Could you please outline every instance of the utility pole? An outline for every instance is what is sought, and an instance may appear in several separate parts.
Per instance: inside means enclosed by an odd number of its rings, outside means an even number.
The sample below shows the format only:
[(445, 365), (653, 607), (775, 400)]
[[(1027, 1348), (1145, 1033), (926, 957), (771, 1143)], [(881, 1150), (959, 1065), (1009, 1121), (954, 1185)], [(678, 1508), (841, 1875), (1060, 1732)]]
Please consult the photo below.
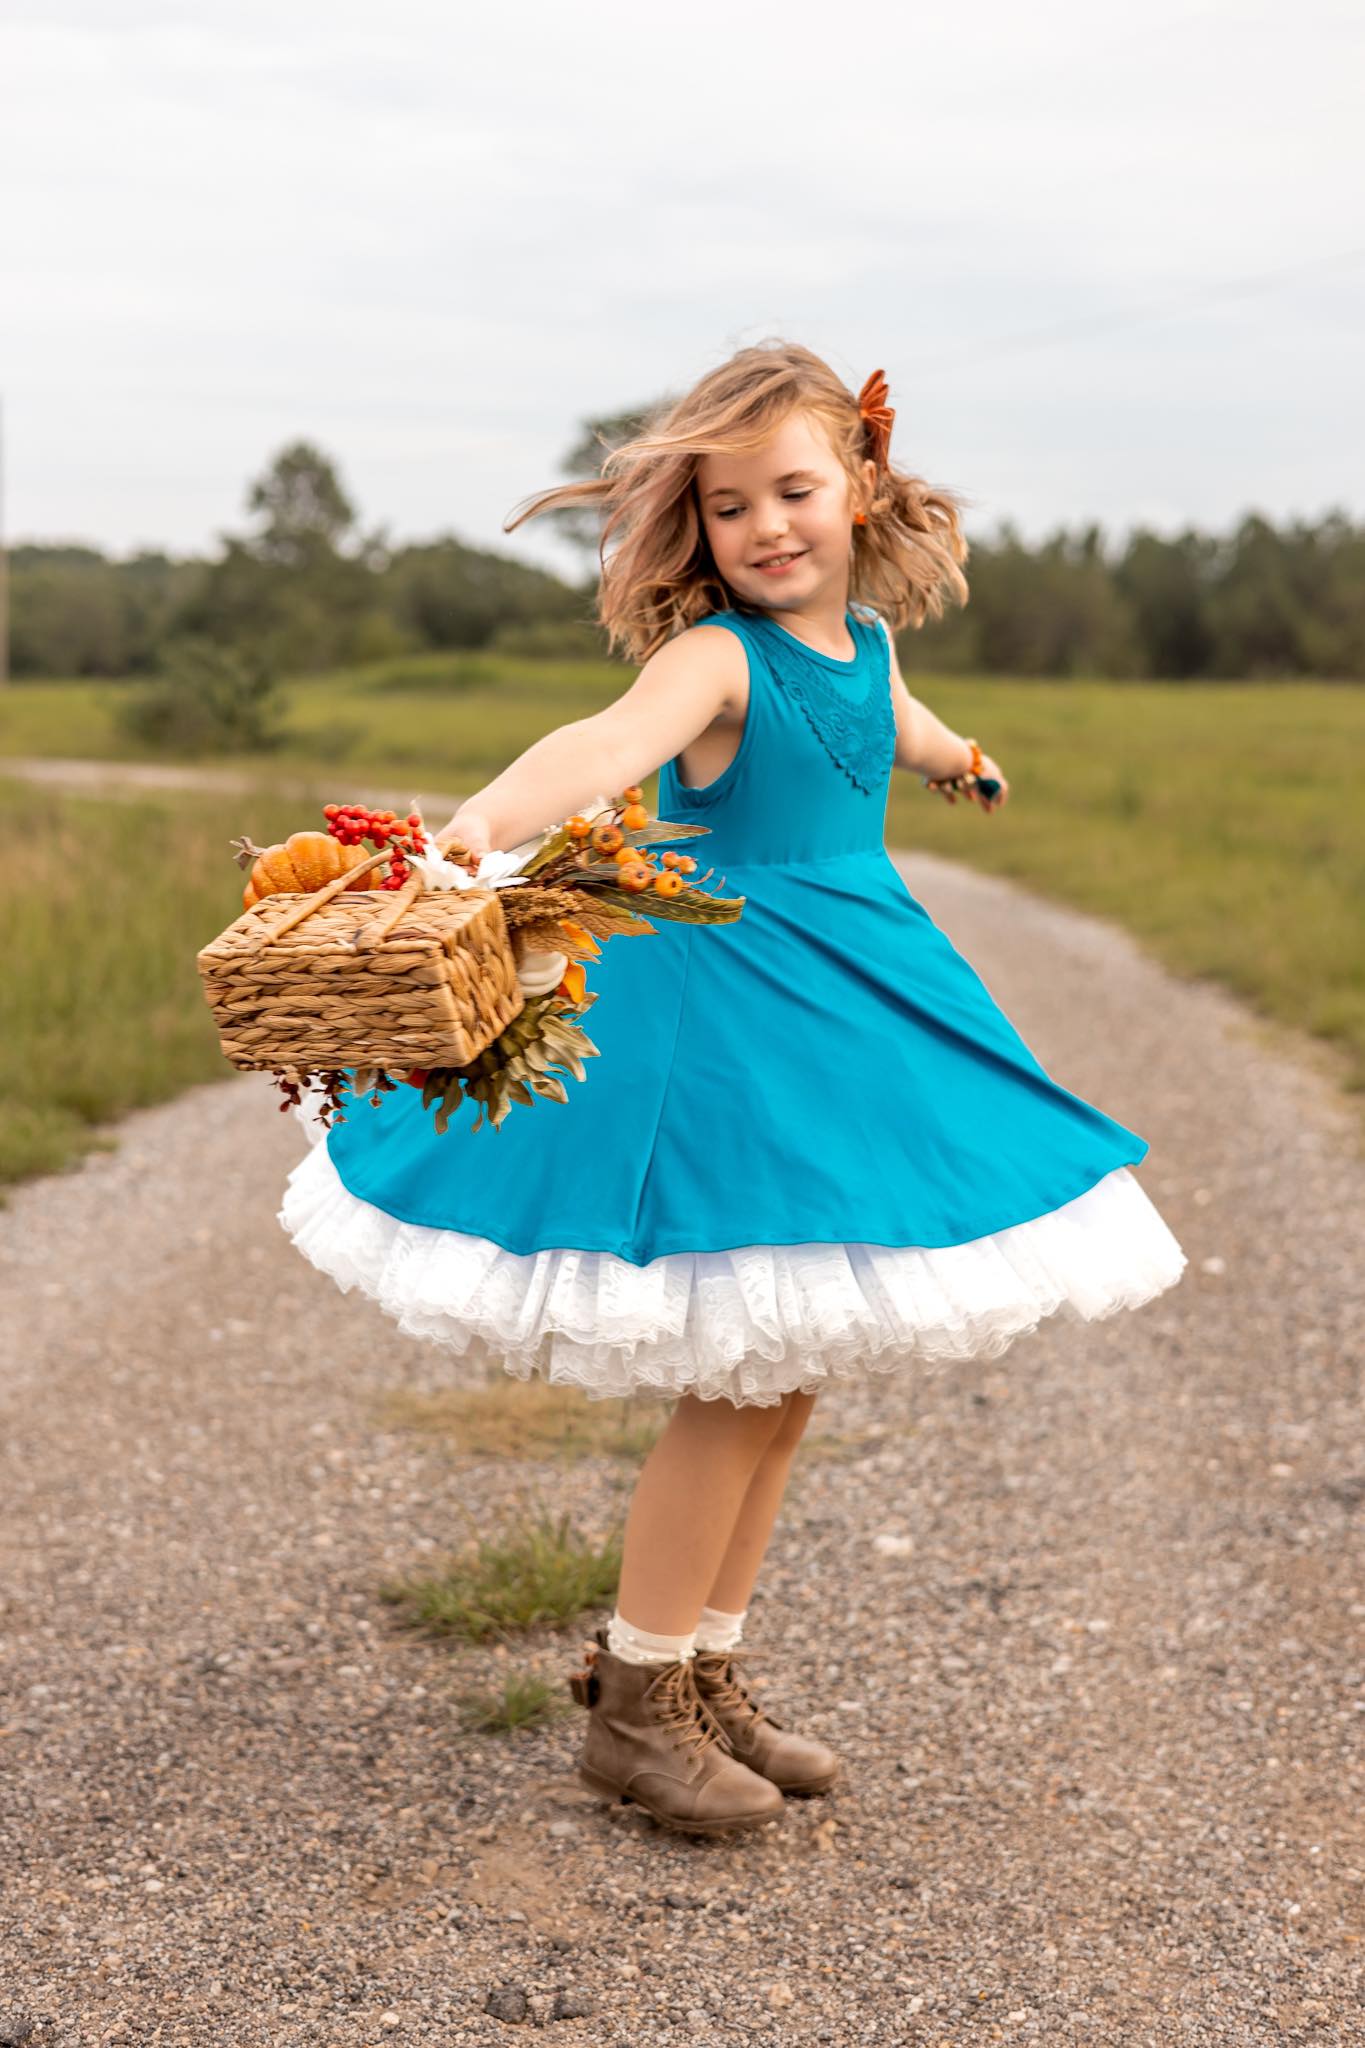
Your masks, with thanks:
[(4, 430), (3, 399), (0, 397), (0, 687), (9, 681), (9, 592), (8, 559), (4, 518)]

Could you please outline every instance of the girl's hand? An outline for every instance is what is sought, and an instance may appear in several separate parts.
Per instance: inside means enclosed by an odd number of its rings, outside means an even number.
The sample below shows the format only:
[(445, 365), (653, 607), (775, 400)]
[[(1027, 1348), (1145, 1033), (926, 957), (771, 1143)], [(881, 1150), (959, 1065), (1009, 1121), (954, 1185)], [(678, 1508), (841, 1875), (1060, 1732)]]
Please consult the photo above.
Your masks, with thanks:
[(1000, 787), (997, 795), (991, 800), (973, 788), (967, 792), (970, 798), (978, 803), (983, 810), (988, 813), (1000, 808), (1007, 800), (1009, 791), (1008, 782), (999, 767), (990, 756), (983, 753), (981, 775), (998, 780)]
[(943, 795), (949, 803), (955, 803), (960, 795), (969, 801), (976, 802), (982, 810), (988, 813), (1000, 808), (1007, 799), (1009, 787), (1007, 779), (993, 758), (983, 752), (981, 759), (981, 777), (999, 781), (1000, 787), (995, 797), (989, 799), (979, 791), (978, 785), (974, 783), (960, 789), (954, 786), (954, 778), (944, 778), (930, 781), (926, 787)]
[(476, 860), (491, 850), (491, 837), (489, 823), (483, 814), (461, 807), (435, 835), (435, 844), (442, 849), (450, 843), (457, 842), (465, 846)]

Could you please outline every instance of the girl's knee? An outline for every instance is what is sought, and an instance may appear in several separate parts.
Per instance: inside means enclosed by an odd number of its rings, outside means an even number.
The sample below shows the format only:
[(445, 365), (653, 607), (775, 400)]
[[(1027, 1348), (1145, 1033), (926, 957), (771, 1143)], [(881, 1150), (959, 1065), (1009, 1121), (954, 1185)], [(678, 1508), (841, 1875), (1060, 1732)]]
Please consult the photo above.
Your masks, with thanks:
[(804, 1432), (817, 1398), (815, 1393), (805, 1394), (793, 1390), (784, 1397), (779, 1410), (779, 1417), (769, 1448), (788, 1450), (794, 1449)]
[(794, 1391), (783, 1396), (779, 1403), (772, 1406), (737, 1405), (723, 1398), (705, 1402), (691, 1393), (681, 1396), (673, 1412), (682, 1425), (724, 1431), (729, 1436), (742, 1438), (761, 1455), (776, 1448), (793, 1449), (803, 1433), (816, 1399), (815, 1394), (804, 1395)]
[(720, 1433), (732, 1440), (742, 1440), (763, 1449), (782, 1418), (783, 1411), (779, 1408), (734, 1403), (723, 1396), (707, 1400), (689, 1392), (680, 1397), (673, 1411), (673, 1419), (682, 1427), (708, 1432)]

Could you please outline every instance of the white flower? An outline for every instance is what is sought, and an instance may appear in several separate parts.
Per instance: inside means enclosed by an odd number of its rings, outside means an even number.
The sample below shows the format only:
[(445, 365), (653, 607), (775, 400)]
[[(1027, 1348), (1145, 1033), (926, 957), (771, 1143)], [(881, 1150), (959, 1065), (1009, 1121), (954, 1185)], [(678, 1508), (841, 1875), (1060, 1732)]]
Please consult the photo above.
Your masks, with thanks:
[(505, 851), (493, 849), (481, 856), (474, 881), (474, 886), (497, 887), (529, 882), (532, 878), (518, 872), (524, 862), (524, 855), (518, 850)]
[(429, 840), (424, 853), (407, 855), (408, 866), (420, 872), (428, 888), (443, 890), (515, 886), (533, 879), (516, 872), (523, 864), (524, 856), (520, 851), (491, 850), (481, 855), (476, 873), (471, 875), (466, 868), (445, 858), (443, 851)]

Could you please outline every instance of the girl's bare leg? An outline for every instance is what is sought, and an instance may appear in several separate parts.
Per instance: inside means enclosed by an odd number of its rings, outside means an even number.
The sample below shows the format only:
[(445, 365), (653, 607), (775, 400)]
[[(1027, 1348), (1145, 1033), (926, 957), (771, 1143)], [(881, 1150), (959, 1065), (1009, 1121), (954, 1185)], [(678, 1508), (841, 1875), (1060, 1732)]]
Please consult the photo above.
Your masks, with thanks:
[(617, 1603), (619, 1613), (638, 1629), (665, 1635), (684, 1635), (696, 1626), (760, 1461), (786, 1417), (785, 1405), (738, 1407), (723, 1397), (707, 1401), (683, 1394), (641, 1467), (628, 1511)]
[(620, 1614), (638, 1629), (679, 1636), (696, 1627), (703, 1604), (724, 1607), (722, 1596), (743, 1592), (726, 1611), (742, 1608), (767, 1545), (794, 1451), (816, 1397), (790, 1394), (777, 1407), (738, 1407), (723, 1398), (707, 1402), (684, 1394), (641, 1468), (628, 1512), (617, 1604)]
[(788, 1479), (792, 1460), (818, 1396), (792, 1393), (784, 1398), (781, 1422), (761, 1455), (737, 1515), (728, 1546), (704, 1604), (729, 1615), (744, 1612), (764, 1557)]

